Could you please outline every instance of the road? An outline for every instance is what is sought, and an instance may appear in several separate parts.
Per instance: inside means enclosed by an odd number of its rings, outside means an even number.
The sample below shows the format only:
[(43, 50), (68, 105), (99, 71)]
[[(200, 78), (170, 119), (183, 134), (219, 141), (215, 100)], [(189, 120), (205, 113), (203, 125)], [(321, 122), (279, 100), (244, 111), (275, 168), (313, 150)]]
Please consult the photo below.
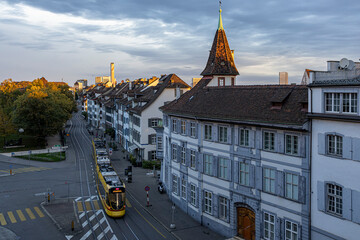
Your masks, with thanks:
[(52, 192), (51, 199), (65, 199), (69, 198), (73, 200), (80, 224), (84, 229), (71, 239), (122, 239), (127, 240), (152, 239), (176, 239), (160, 224), (131, 196), (127, 194), (126, 207), (126, 216), (120, 219), (113, 219), (105, 215), (97, 196), (94, 178), (91, 138), (85, 128), (85, 123), (80, 113), (76, 113), (69, 122), (67, 131), (70, 135), (68, 139), (69, 147), (67, 151), (67, 160), (63, 162), (46, 164), (23, 160), (22, 164), (6, 163), (0, 161), (0, 175), (9, 170), (10, 166), (15, 175), (0, 177), (0, 226), (9, 229), (22, 239), (66, 239), (42, 208), (40, 204), (45, 201), (48, 191)]

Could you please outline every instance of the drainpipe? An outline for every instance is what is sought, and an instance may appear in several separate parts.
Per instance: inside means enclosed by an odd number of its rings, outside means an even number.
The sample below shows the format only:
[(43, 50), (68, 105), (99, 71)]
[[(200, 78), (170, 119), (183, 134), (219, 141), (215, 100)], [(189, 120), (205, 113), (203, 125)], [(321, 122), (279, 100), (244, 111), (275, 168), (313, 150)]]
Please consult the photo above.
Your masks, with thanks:
[[(309, 180), (310, 184), (309, 191), (309, 229), (309, 239), (311, 240), (311, 225), (312, 213), (311, 215), (312, 209), (311, 205), (312, 206), (311, 202), (312, 196), (312, 161), (312, 131), (313, 133), (312, 126), (312, 118), (310, 121), (310, 136), (309, 145), (310, 143), (309, 152), (309, 158), (310, 162), (309, 171)], [(311, 113), (313, 113), (313, 93), (311, 88), (309, 88), (310, 90), (311, 105), (310, 103), (311, 110)]]

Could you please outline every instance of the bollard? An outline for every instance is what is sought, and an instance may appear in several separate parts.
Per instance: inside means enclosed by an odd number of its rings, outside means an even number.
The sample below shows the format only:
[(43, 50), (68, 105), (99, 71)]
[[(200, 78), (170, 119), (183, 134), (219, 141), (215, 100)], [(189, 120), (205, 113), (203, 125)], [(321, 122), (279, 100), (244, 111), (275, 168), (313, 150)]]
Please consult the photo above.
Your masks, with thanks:
[(172, 213), (171, 220), (170, 229), (175, 229), (176, 227), (175, 222), (174, 224), (174, 219), (175, 215), (174, 217), (175, 211), (175, 205), (173, 202), (172, 209)]
[(72, 231), (74, 231), (74, 221), (72, 221), (71, 226)]
[(12, 175), (12, 169), (10, 169), (10, 175)]
[(50, 203), (50, 193), (48, 193), (48, 203)]

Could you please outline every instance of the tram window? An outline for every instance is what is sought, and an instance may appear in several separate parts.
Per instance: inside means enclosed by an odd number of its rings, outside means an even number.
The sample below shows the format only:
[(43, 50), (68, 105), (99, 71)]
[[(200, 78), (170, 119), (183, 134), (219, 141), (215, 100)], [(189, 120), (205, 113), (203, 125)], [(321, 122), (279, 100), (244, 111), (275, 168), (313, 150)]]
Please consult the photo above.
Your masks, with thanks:
[(111, 207), (116, 210), (118, 210), (122, 208), (124, 204), (125, 196), (125, 194), (123, 193), (113, 193), (109, 194), (110, 201), (111, 203)]

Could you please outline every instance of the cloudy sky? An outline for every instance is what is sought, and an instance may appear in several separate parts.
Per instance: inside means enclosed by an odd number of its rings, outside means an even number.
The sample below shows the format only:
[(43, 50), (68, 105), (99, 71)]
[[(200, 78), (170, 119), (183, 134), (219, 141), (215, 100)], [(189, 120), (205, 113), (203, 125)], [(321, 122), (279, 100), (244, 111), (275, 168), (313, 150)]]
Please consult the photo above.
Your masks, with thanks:
[[(65, 81), (72, 85), (78, 79), (87, 79), (93, 84), (95, 76), (109, 76), (110, 61), (115, 63), (115, 76), (117, 80), (156, 76), (163, 74), (175, 73), (188, 83), (192, 77), (198, 77), (206, 63), (218, 22), (218, 8), (219, 4), (217, 0), (91, 0), (0, 0), (0, 81), (11, 77), (14, 81), (31, 80), (42, 76), (51, 81)], [(344, 57), (356, 61), (360, 59), (360, 2), (356, 0), (304, 0), (300, 1), (286, 0), (271, 1), (267, 0), (246, 1), (242, 0), (222, 0), (223, 23), (231, 49), (235, 49), (235, 62), (240, 73), (238, 81), (244, 84), (272, 84), (278, 82), (278, 72), (283, 71), (289, 72), (289, 81), (299, 83), (305, 69), (326, 70), (326, 60), (339, 60)]]

